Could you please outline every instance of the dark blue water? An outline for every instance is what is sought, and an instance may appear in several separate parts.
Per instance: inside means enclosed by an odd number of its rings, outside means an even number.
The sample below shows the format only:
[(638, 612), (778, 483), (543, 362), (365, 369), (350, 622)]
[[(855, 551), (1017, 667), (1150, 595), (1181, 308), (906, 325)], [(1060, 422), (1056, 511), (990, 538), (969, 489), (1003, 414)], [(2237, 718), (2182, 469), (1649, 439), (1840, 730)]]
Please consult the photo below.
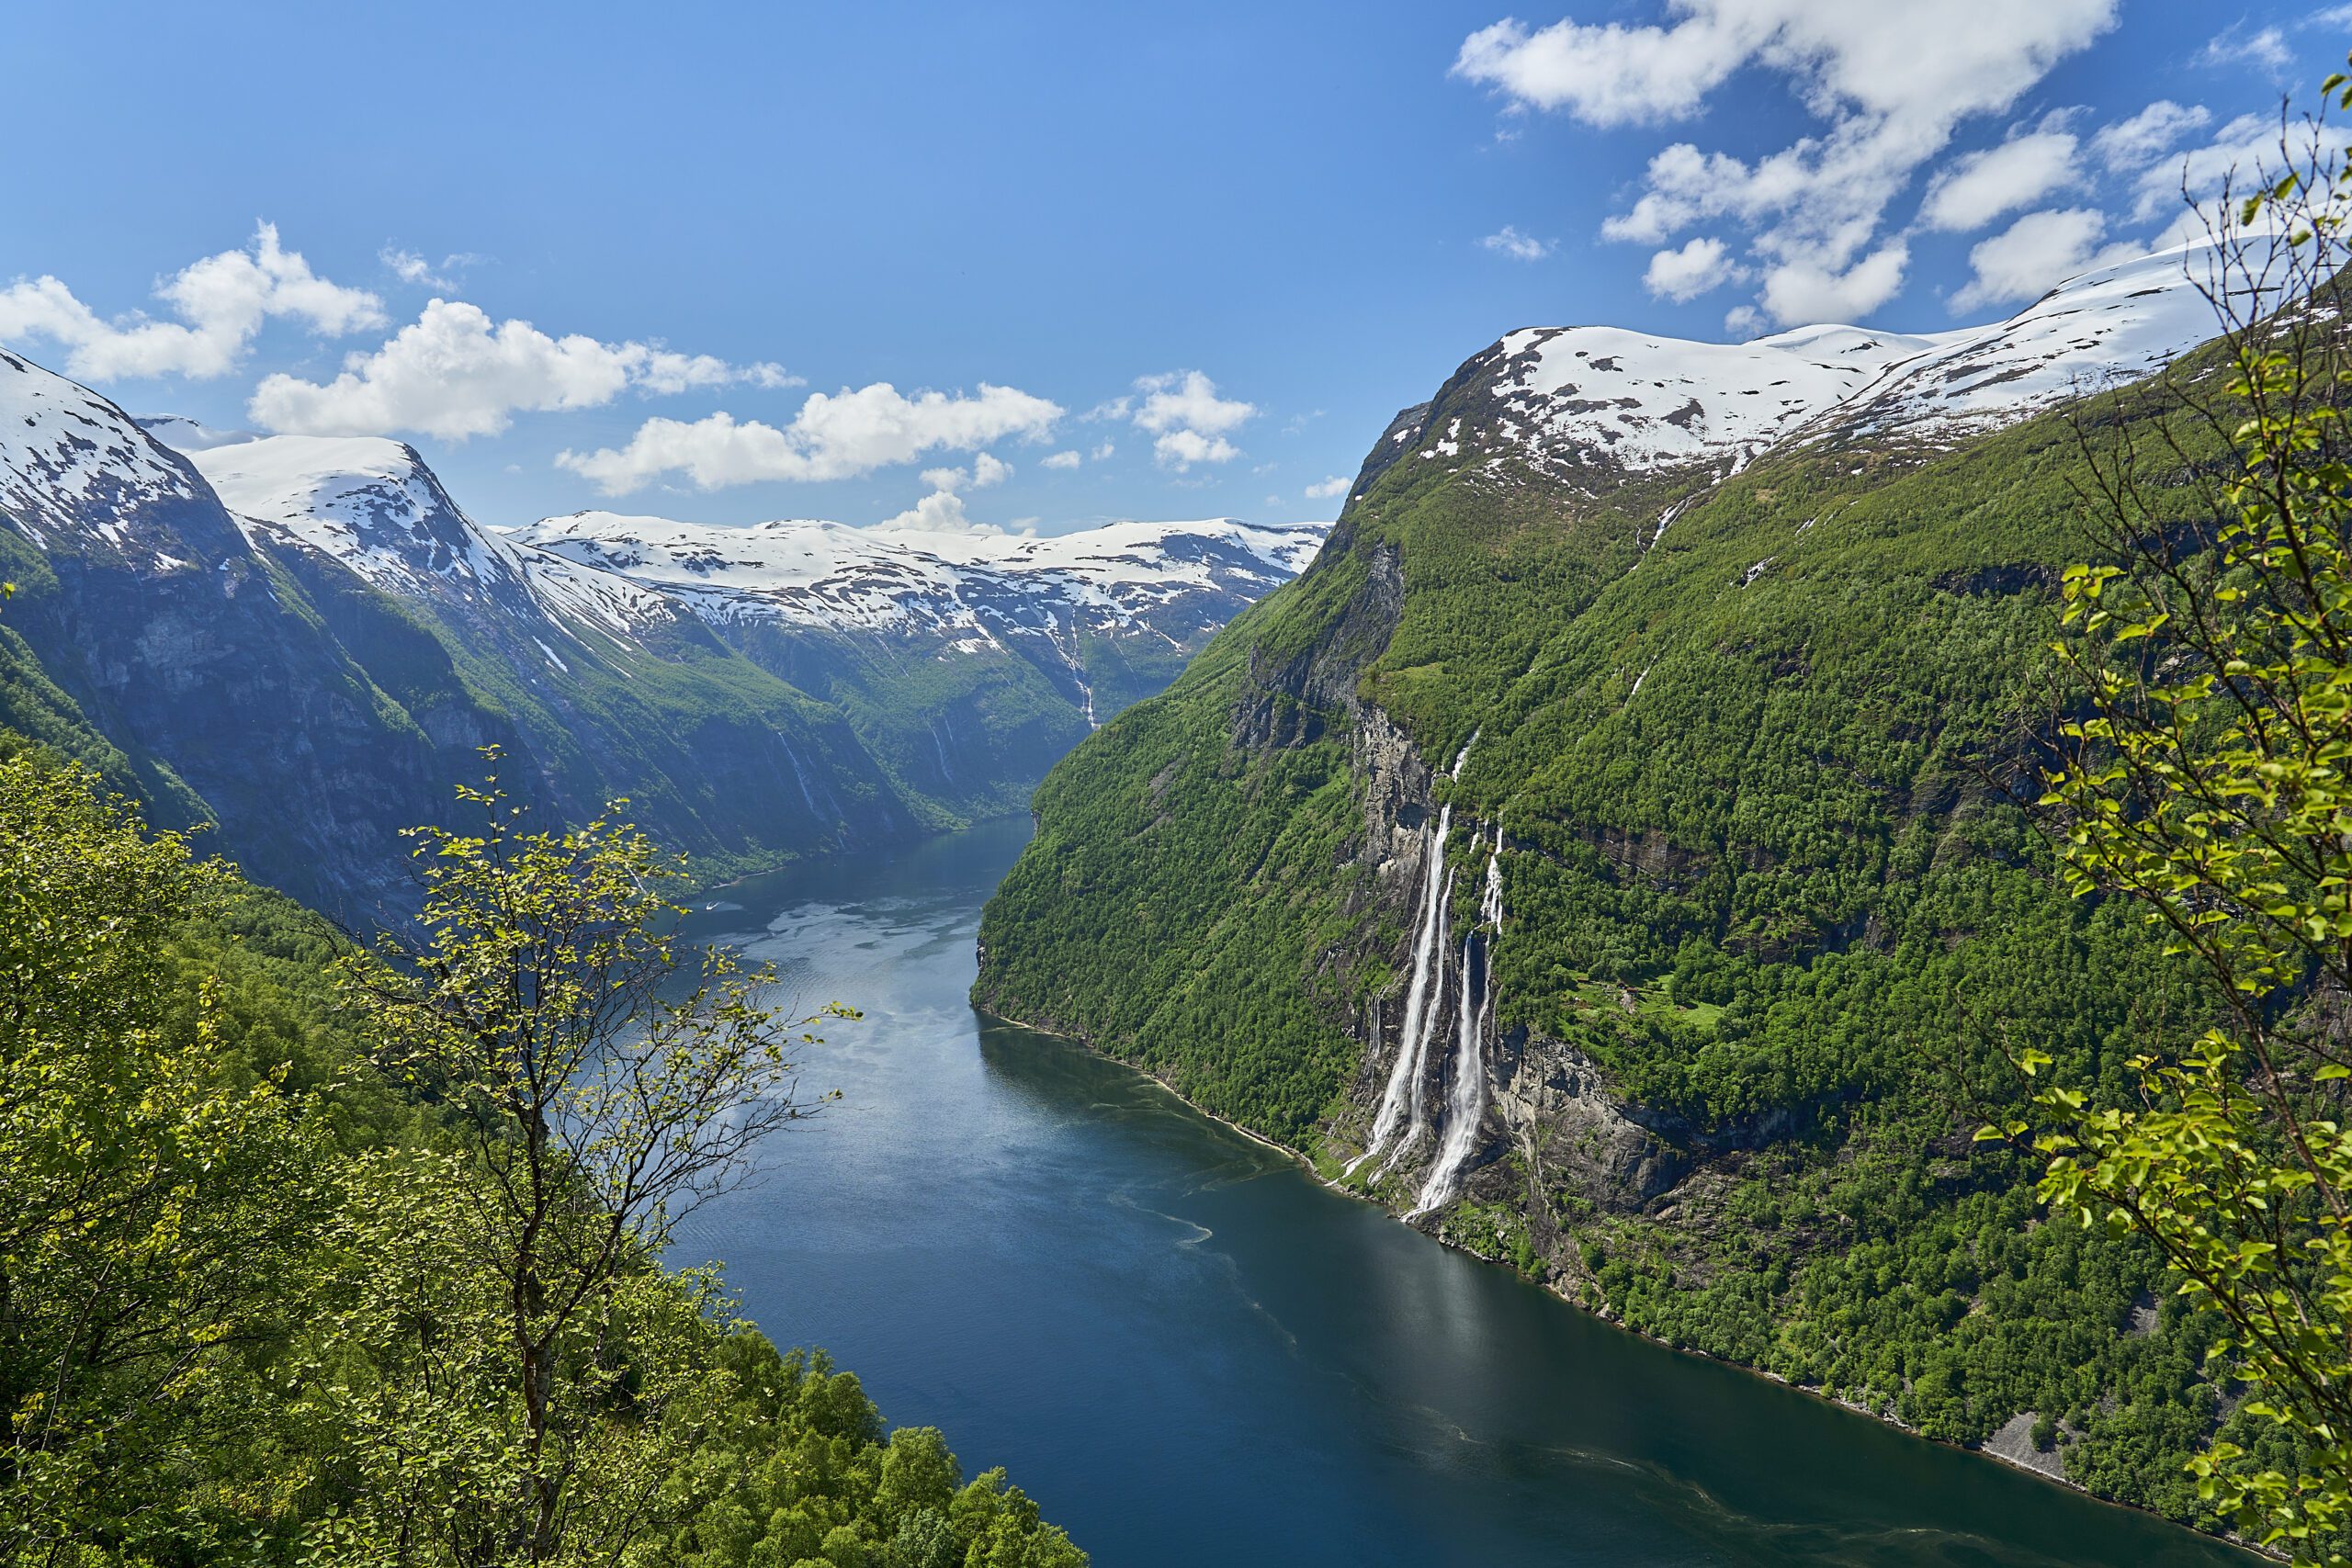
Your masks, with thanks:
[(822, 1346), (859, 1376), (892, 1424), (940, 1426), (971, 1471), (1000, 1463), (1105, 1568), (1153, 1565), (1738, 1564), (2242, 1564), (2252, 1561), (2147, 1517), (2098, 1505), (1989, 1461), (1926, 1443), (1758, 1378), (1645, 1343), (1315, 1183), (1283, 1157), (1191, 1111), (1147, 1079), (1057, 1039), (980, 1020), (967, 1004), (979, 908), (1027, 834), (1012, 822), (885, 856), (814, 865), (732, 890), (693, 931), (778, 963), (807, 1000), (842, 999), (866, 1012), (804, 1056), (803, 1089), (843, 1090), (842, 1105), (778, 1136), (764, 1180), (698, 1216), (681, 1251), (723, 1258), (747, 1312), (779, 1343)]

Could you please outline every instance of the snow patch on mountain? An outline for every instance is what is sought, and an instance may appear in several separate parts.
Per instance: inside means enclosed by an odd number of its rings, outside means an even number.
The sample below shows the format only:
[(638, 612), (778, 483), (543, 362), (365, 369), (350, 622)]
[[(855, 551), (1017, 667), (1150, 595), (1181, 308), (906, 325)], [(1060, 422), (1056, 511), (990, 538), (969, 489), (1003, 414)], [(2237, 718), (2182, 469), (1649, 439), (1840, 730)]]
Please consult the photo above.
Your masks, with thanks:
[(0, 351), (0, 507), (36, 545), (49, 549), (53, 533), (96, 537), (121, 550), (139, 547), (138, 517), (158, 502), (203, 502), (206, 487), (187, 464), (150, 437), (129, 414), (101, 396), (6, 351)]
[[(2220, 331), (2205, 290), (2216, 281), (2220, 260), (2211, 243), (2200, 240), (2078, 275), (2007, 321), (1916, 335), (1839, 325), (1812, 326), (1738, 344), (1692, 342), (1600, 326), (1528, 329), (1510, 333), (1483, 357), (1493, 368), (1487, 391), (1495, 406), (1483, 444), (1490, 453), (1518, 453), (1541, 462), (1596, 465), (1635, 473), (1709, 460), (1738, 467), (1780, 442), (1894, 436), (1936, 443), (2029, 417), (2074, 396), (2149, 375)], [(1453, 430), (1424, 448), (1423, 456), (1453, 456)], [(1397, 440), (1426, 441), (1419, 426), (1396, 433)]]
[(1930, 339), (1845, 327), (1815, 327), (1734, 345), (1653, 336), (1611, 327), (1521, 330), (1501, 340), (1507, 375), (1492, 389), (1526, 449), (1538, 456), (1571, 445), (1629, 468), (1646, 469), (1770, 444), (1820, 410), (1872, 383), (1888, 365), (1930, 346)]
[(620, 578), (528, 548), (476, 524), (456, 502), (413, 447), (387, 438), (281, 435), (212, 442), (187, 453), (241, 525), (334, 559), (384, 591), (540, 615), (559, 623), (583, 622), (627, 642), (650, 625), (674, 619), (676, 612), (662, 595)]
[[(595, 511), (542, 521), (507, 536), (517, 542), (674, 595), (715, 625), (746, 618), (874, 631), (922, 629), (988, 637), (990, 624), (1014, 623), (1061, 635), (1056, 611), (1125, 626), (1193, 594), (1251, 600), (1301, 571), (1321, 544), (1325, 525), (1259, 525), (1228, 519), (1175, 523), (1123, 523), (1048, 537), (857, 528), (832, 522), (791, 519), (737, 528)], [(1231, 613), (1205, 611), (1204, 627)]]
[(339, 559), (376, 585), (397, 592), (415, 592), (427, 575), (503, 586), (519, 581), (523, 572), (512, 548), (502, 547), (470, 523), (411, 446), (386, 438), (281, 435), (198, 447), (187, 453), (233, 514), (262, 524), (302, 545)]
[(2022, 419), (2070, 398), (2154, 374), (2180, 354), (2218, 335), (2220, 328), (2205, 288), (2218, 286), (2219, 255), (2201, 240), (2078, 275), (2004, 322), (1934, 335), (1919, 354), (1904, 358), (1871, 385), (1824, 412), (1818, 423), (1825, 430), (1864, 436), (1907, 431), (1938, 439)]
[(242, 429), (222, 429), (205, 425), (195, 420), (177, 415), (135, 415), (137, 424), (163, 445), (183, 454), (217, 446), (253, 441), (260, 438), (259, 433)]

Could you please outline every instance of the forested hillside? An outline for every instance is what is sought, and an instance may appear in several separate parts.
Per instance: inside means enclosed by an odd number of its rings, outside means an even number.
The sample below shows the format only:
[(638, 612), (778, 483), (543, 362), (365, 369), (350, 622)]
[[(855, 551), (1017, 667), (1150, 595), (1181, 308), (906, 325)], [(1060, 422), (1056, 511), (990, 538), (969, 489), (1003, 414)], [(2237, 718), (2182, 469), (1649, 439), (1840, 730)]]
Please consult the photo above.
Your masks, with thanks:
[[(2184, 1519), (2204, 1518), (2182, 1461), (2218, 1431), (2268, 1453), (2282, 1440), (2205, 1379), (2216, 1329), (2165, 1292), (2152, 1247), (2039, 1220), (2032, 1155), (1971, 1140), (2021, 1089), (2004, 1054), (2048, 1051), (2064, 1082), (2123, 1092), (2126, 1057), (2150, 1042), (2187, 1038), (2203, 1018), (2199, 996), (2137, 916), (2070, 895), (2010, 791), (2050, 733), (2058, 581), (2097, 544), (2083, 524), (2085, 475), (2153, 439), (2174, 392), (2210, 383), (2210, 354), (2119, 397), (2055, 398), (2043, 387), (2002, 415), (2002, 383), (1895, 367), (1775, 416), (1776, 428), (1726, 423), (1701, 400), (1649, 409), (1571, 384), (1531, 414), (1528, 356), (1577, 333), (1519, 333), (1465, 364), (1430, 404), (1402, 415), (1369, 459), (1324, 556), (1229, 627), (1163, 696), (1108, 725), (1048, 777), (1036, 800), (1037, 838), (989, 909), (976, 1000), (1125, 1055), (1214, 1111), (1305, 1149), (1327, 1176), (1661, 1339), (1761, 1369), (1953, 1442), (1993, 1442), (2012, 1458)], [(1984, 340), (1975, 377), (2055, 320), (2139, 299), (2107, 277)], [(1710, 374), (1704, 359), (1576, 356), (1642, 387)], [(2227, 442), (2211, 424), (2177, 420), (2175, 468), (2221, 457)]]
[[(1085, 1560), (997, 1470), (967, 1481), (936, 1430), (888, 1430), (854, 1378), (815, 1353), (782, 1353), (732, 1316), (718, 1280), (663, 1269), (639, 1215), (606, 1213), (588, 1143), (553, 1165), (539, 1238), (520, 1251), (491, 1180), (531, 1135), (488, 1114), (484, 1079), (443, 1066), (426, 1075), (369, 998), (396, 991), (397, 975), (350, 951), (322, 921), (143, 824), (57, 752), (0, 730), (0, 1396), (11, 1421), (0, 1461), (0, 1560), (45, 1564), (618, 1562), (651, 1564), (1062, 1568)], [(535, 1404), (517, 1396), (514, 1337), (527, 1331), (548, 1345)], [(568, 1281), (594, 1289), (562, 1310)]]

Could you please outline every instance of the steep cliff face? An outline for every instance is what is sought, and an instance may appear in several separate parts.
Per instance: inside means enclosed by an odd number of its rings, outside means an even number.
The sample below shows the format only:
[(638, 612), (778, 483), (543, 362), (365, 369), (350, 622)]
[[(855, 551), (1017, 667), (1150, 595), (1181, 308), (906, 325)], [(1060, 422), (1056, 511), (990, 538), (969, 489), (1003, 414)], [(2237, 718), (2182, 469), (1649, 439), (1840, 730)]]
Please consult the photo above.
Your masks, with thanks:
[[(2109, 1070), (2151, 1014), (2188, 1005), (2136, 925), (2063, 896), (2024, 821), (1990, 782), (2031, 698), (2058, 568), (2086, 549), (2068, 479), (2081, 454), (2064, 399), (2087, 378), (2141, 376), (2208, 330), (2180, 254), (2089, 276), (2000, 327), (1919, 339), (1830, 328), (1747, 345), (1679, 344), (1589, 327), (1510, 334), (1383, 433), (1325, 549), (1306, 573), (1236, 620), (1171, 687), (1076, 749), (1037, 792), (1037, 837), (987, 911), (977, 1002), (1086, 1039), (1156, 1072), (1209, 1109), (1294, 1144), (1329, 1178), (1648, 1333), (1746, 1362), (1957, 1441), (1983, 1441), (2026, 1410), (2087, 1409), (2068, 1473), (2109, 1495), (2190, 1512), (2176, 1463), (2215, 1423), (2190, 1329), (2120, 1332), (2154, 1268), (2132, 1249), (2034, 1226), (2028, 1162), (1970, 1142), (1970, 1106), (2004, 1092), (1997, 1042), (2030, 1038), (2087, 1079)], [(2130, 1378), (2154, 1378), (2130, 1404), (2101, 1403)]]

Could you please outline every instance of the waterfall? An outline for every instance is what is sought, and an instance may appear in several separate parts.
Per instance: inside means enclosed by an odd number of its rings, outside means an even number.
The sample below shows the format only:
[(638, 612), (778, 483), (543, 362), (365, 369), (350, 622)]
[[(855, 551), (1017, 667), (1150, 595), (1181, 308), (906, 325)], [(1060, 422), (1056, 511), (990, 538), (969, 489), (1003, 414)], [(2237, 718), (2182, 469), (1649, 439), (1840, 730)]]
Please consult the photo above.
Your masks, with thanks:
[[(1482, 1046), (1492, 1015), (1494, 990), (1490, 955), (1483, 976), (1477, 975), (1474, 961), (1480, 933), (1475, 930), (1464, 941), (1457, 1027), (1458, 1041), (1440, 1150), (1408, 1218), (1427, 1213), (1451, 1201), (1458, 1191), (1462, 1172), (1474, 1152), (1487, 1104), (1487, 1085)], [(1498, 824), (1487, 863), (1480, 914), (1480, 926), (1498, 935), (1502, 928), (1502, 883), (1499, 863), (1500, 829)]]
[(1425, 871), (1419, 923), (1403, 1024), (1396, 1037), (1396, 1054), (1374, 1122), (1371, 1138), (1363, 1154), (1345, 1168), (1348, 1175), (1385, 1148), (1410, 1104), (1410, 1118), (1417, 1131), (1423, 1123), (1419, 1064), (1424, 1060), (1431, 972), (1437, 967), (1443, 912), (1452, 884), (1445, 868), (1445, 845), (1450, 828), (1451, 806), (1442, 807), (1433, 838), (1425, 839)]
[(1449, 777), (1458, 780), (1471, 750), (1482, 732), (1480, 728), (1474, 728), (1472, 735), (1458, 753), (1452, 766)]
[(1427, 933), (1428, 950), (1432, 963), (1428, 974), (1431, 983), (1426, 995), (1427, 1005), (1414, 1035), (1411, 1062), (1408, 1077), (1409, 1116), (1406, 1134), (1391, 1152), (1383, 1168), (1383, 1174), (1408, 1149), (1416, 1145), (1430, 1129), (1424, 1093), (1430, 1045), (1437, 1032), (1441, 1010), (1436, 1004), (1443, 986), (1442, 952), (1444, 912), (1450, 908), (1454, 872), (1449, 869)]
[(1498, 936), (1503, 929), (1503, 886), (1499, 858), (1501, 848), (1501, 828), (1498, 823), (1495, 831), (1493, 847), (1487, 865), (1486, 885), (1481, 908), (1481, 920)]

